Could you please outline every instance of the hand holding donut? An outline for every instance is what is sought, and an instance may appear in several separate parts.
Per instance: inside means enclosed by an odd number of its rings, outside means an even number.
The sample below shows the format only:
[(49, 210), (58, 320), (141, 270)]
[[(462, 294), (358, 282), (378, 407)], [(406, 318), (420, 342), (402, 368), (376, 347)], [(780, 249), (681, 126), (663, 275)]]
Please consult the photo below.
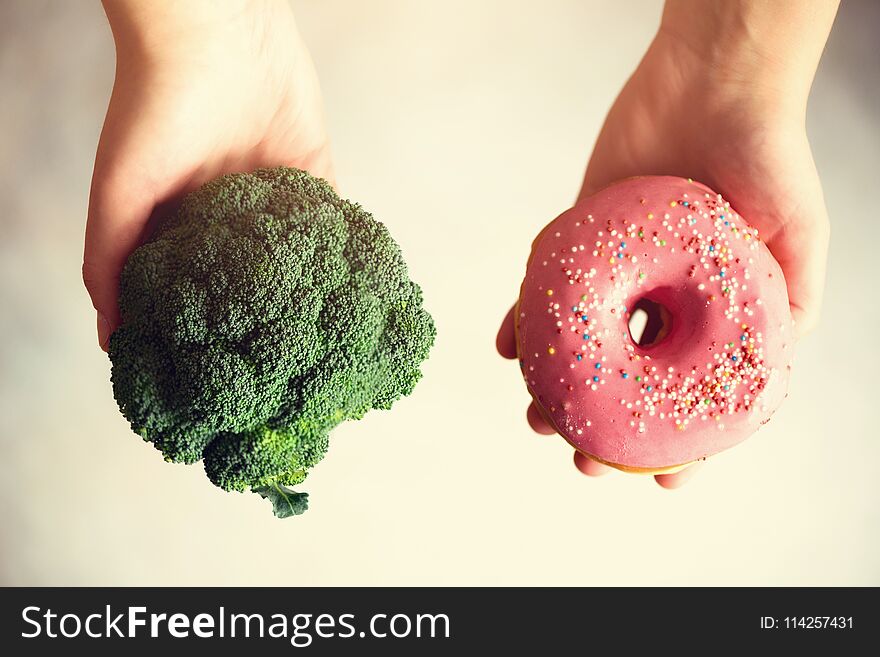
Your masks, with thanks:
[[(818, 0), (787, 5), (740, 0), (736, 2), (694, 2), (690, 0), (668, 0), (657, 36), (609, 113), (588, 166), (580, 196), (582, 201), (615, 181), (642, 175), (672, 175), (697, 180), (719, 193), (760, 236), (783, 271), (796, 335), (802, 335), (816, 324), (822, 295), (829, 228), (822, 192), (805, 131), (806, 102), (812, 79), (836, 12), (837, 3)], [(544, 403), (531, 403), (526, 416), (536, 432), (550, 435), (559, 429), (572, 444), (578, 445), (576, 434), (569, 435)], [(497, 349), (506, 358), (517, 358), (516, 316), (512, 308), (498, 332)], [(600, 475), (609, 471), (609, 465), (585, 455), (583, 450), (575, 452), (575, 464), (585, 475)], [(654, 476), (660, 485), (671, 489), (682, 484), (694, 470), (693, 466)], [(623, 402), (640, 401), (639, 413), (655, 394), (646, 392), (647, 383)], [(699, 419), (685, 431), (708, 435), (705, 422)], [(619, 367), (603, 374), (638, 376)], [(735, 241), (729, 248), (742, 252), (743, 245)], [(724, 423), (722, 418), (708, 421), (714, 426)], [(710, 402), (723, 408), (721, 397)], [(649, 421), (659, 422), (659, 409)], [(648, 249), (651, 259), (664, 260)], [(611, 459), (613, 466), (626, 465)]]

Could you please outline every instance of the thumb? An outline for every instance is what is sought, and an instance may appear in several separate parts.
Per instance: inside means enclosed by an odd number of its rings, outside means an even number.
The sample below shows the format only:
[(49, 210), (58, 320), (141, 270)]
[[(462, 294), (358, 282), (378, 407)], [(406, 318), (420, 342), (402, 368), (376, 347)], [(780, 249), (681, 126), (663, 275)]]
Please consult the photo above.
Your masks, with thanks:
[(118, 304), (118, 290), (120, 274), (127, 258), (140, 242), (154, 206), (156, 196), (147, 188), (134, 182), (143, 178), (122, 165), (110, 168), (100, 166), (100, 155), (93, 174), (86, 228), (82, 277), (97, 313), (98, 345), (106, 351), (110, 336), (120, 323)]

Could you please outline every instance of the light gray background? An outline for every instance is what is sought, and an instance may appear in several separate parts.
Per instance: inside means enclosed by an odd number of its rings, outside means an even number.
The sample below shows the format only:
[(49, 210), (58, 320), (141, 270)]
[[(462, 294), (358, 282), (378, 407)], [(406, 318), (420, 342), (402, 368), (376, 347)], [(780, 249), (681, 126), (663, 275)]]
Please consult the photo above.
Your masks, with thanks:
[(256, 496), (223, 493), (208, 482), (200, 467), (172, 466), (130, 433), (111, 396), (108, 360), (95, 346), (94, 316), (80, 280), (81, 246), (92, 160), (113, 76), (114, 49), (98, 0), (4, 0), (0, 6), (0, 583), (15, 584), (880, 584), (880, 432), (878, 426), (877, 282), (880, 271), (878, 93), (880, 2), (845, 1), (816, 81), (807, 122), (833, 223), (827, 298), (821, 325), (799, 348), (790, 397), (769, 425), (744, 445), (712, 459), (690, 486), (670, 494), (645, 477), (617, 475), (589, 481), (571, 467), (571, 450), (558, 438), (537, 437), (525, 425), (526, 392), (514, 364), (497, 358), (492, 347), (497, 324), (516, 294), (531, 239), (538, 229), (571, 203), (605, 112), (652, 36), (661, 8), (660, 2), (358, 1), (295, 1), (295, 10), (321, 76), (342, 192), (373, 210), (399, 240), (438, 322), (439, 338), (416, 393), (388, 412), (337, 429), (330, 454), (302, 486), (312, 494), (312, 509), (303, 517), (279, 522)]

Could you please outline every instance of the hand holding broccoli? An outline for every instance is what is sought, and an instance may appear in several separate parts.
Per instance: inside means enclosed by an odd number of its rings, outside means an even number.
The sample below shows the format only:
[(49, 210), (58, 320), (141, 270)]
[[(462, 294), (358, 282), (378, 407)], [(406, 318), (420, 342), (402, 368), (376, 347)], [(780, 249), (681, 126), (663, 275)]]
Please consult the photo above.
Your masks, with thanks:
[(117, 47), (116, 79), (96, 157), (86, 234), (83, 277), (98, 315), (98, 343), (106, 350), (109, 337), (119, 324), (117, 297), (120, 274), (127, 257), (143, 240), (149, 220), (187, 192), (222, 174), (278, 165), (294, 166), (333, 182), (333, 174), (317, 79), (308, 53), (297, 32), (290, 6), (282, 0), (204, 0), (136, 2), (132, 0), (103, 0)]
[[(412, 390), (434, 337), (433, 321), (421, 307), (421, 290), (409, 280), (399, 249), (384, 227), (357, 206), (340, 199), (324, 180), (334, 181), (316, 74), (285, 0), (207, 0), (169, 1), (103, 0), (117, 46), (117, 75), (95, 162), (82, 273), (98, 315), (99, 344), (112, 356), (114, 394), (131, 427), (173, 462), (204, 462), (209, 479), (226, 490), (252, 490), (271, 500), (279, 517), (304, 512), (307, 495), (290, 491), (326, 453), (329, 431), (343, 420), (359, 418), (371, 408), (385, 408)], [(176, 213), (173, 204), (192, 191)]]

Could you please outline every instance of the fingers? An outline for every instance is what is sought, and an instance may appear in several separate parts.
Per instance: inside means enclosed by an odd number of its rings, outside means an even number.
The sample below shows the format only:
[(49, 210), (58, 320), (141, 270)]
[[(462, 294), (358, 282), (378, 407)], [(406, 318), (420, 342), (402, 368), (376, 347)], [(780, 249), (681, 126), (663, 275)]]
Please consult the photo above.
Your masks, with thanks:
[(693, 464), (678, 472), (670, 474), (659, 474), (654, 477), (658, 485), (666, 489), (676, 489), (687, 483), (702, 466), (703, 462), (698, 462)]
[[(654, 477), (658, 485), (667, 489), (674, 489), (686, 484), (702, 466), (702, 462), (692, 464), (679, 472), (668, 474), (659, 474)], [(595, 477), (601, 476), (610, 472), (612, 468), (589, 457), (575, 449), (574, 456), (574, 463), (576, 468), (585, 475)], [(555, 429), (548, 422), (538, 408), (536, 402), (532, 401), (529, 405), (527, 411), (527, 419), (530, 426), (535, 432), (544, 435), (551, 435), (556, 433)]]
[(129, 254), (138, 246), (154, 205), (155, 197), (145, 188), (138, 188), (136, 173), (123, 170), (106, 172), (96, 165), (90, 196), (82, 272), (84, 282), (97, 313), (98, 345), (106, 351), (110, 336), (120, 322), (117, 300), (120, 273)]
[(604, 475), (611, 471), (611, 467), (598, 462), (590, 458), (578, 451), (574, 451), (574, 463), (576, 468), (585, 475), (595, 477)]
[(804, 151), (798, 159), (803, 170), (792, 172), (792, 176), (803, 185), (797, 197), (799, 202), (790, 204), (782, 221), (782, 229), (768, 246), (779, 262), (785, 274), (796, 335), (802, 337), (811, 331), (818, 323), (825, 283), (830, 232), (830, 223), (821, 183), (808, 142), (804, 139), (801, 143)]
[[(776, 135), (768, 143), (768, 152), (761, 157), (757, 156), (754, 171), (742, 180), (734, 179), (730, 184), (717, 188), (750, 224), (757, 229), (783, 272), (797, 337), (802, 337), (818, 323), (825, 281), (830, 224), (819, 175), (812, 157), (809, 143), (801, 128), (793, 132)], [(769, 197), (765, 192), (769, 189), (775, 190)]]
[(805, 226), (787, 225), (767, 244), (782, 268), (788, 292), (791, 312), (795, 323), (795, 333), (800, 338), (810, 332), (818, 324), (824, 288), (829, 237), (829, 222), (823, 207), (813, 209), (813, 216)]
[(507, 313), (500, 327), (496, 337), (496, 349), (502, 357), (509, 359), (513, 359), (517, 358), (516, 340), (515, 335), (514, 314), (516, 306), (515, 303)]
[[(813, 329), (818, 322), (825, 282), (830, 231), (830, 224), (820, 180), (811, 156), (808, 143), (803, 139), (787, 150), (791, 153), (796, 153), (799, 146), (799, 156), (793, 156), (795, 170), (787, 172), (786, 176), (776, 187), (785, 190), (782, 202), (778, 202), (770, 214), (769, 227), (759, 226), (765, 233), (768, 248), (783, 270), (797, 336), (801, 337)], [(750, 209), (750, 215), (760, 217), (761, 207)]]
[[(699, 461), (678, 472), (670, 474), (659, 474), (654, 477), (658, 485), (667, 489), (674, 489), (683, 485), (689, 481), (698, 470), (702, 467), (703, 463)], [(574, 453), (574, 463), (576, 468), (582, 473), (588, 476), (597, 477), (609, 473), (613, 468), (597, 461), (576, 450)]]
[(551, 435), (556, 433), (552, 426), (545, 420), (534, 401), (529, 404), (527, 411), (527, 420), (532, 429), (537, 433), (544, 435)]

